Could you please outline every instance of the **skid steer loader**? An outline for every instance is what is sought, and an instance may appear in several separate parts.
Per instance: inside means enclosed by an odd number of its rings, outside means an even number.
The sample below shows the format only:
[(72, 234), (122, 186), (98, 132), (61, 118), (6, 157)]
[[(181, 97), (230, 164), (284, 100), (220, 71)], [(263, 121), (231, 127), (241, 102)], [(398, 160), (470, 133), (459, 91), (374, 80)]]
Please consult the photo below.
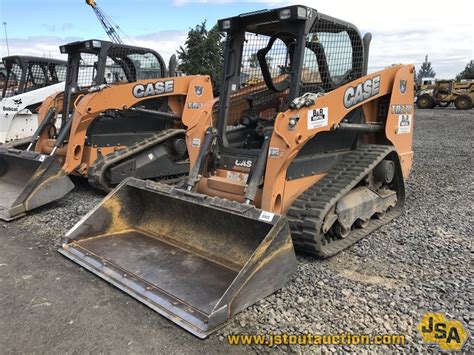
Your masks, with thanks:
[[(187, 120), (200, 113), (195, 107), (196, 101), (213, 99), (211, 82), (208, 76), (165, 77), (166, 65), (159, 54), (149, 49), (95, 40), (89, 40), (61, 46), (61, 52), (69, 55), (65, 90), (46, 99), (39, 110), (40, 122), (37, 131), (32, 135), (27, 151), (0, 146), (0, 218), (4, 220), (14, 219), (33, 209), (61, 198), (74, 187), (69, 174), (87, 178), (93, 186), (107, 191), (128, 176), (174, 181), (187, 174), (189, 167), (182, 114), (186, 114)], [(63, 119), (59, 130), (55, 130), (55, 120), (60, 112)]]
[[(181, 186), (167, 186), (161, 183), (131, 178), (124, 181), (67, 233), (61, 253), (114, 285), (199, 337), (206, 337), (233, 315), (283, 286), (297, 270), (294, 248), (305, 253), (325, 257), (334, 255), (400, 214), (404, 203), (404, 178), (408, 175), (412, 161), (413, 97), (413, 65), (398, 65), (367, 75), (368, 52), (371, 34), (362, 37), (356, 27), (349, 23), (324, 15), (306, 6), (290, 6), (283, 8), (249, 13), (218, 21), (219, 28), (226, 33), (225, 58), (221, 94), (218, 100), (199, 103), (201, 115), (195, 115), (187, 131), (191, 170), (186, 183)], [(260, 77), (260, 83), (245, 84), (249, 77)]]
[(10, 146), (20, 145), (29, 137), (33, 134), (38, 125), (38, 120), (37, 109), (46, 98), (53, 94), (64, 90), (64, 82), (66, 74), (66, 62), (49, 58), (22, 56), (14, 55), (2, 59), (5, 68), (2, 88), (2, 95), (0, 103), (0, 144), (9, 143)]

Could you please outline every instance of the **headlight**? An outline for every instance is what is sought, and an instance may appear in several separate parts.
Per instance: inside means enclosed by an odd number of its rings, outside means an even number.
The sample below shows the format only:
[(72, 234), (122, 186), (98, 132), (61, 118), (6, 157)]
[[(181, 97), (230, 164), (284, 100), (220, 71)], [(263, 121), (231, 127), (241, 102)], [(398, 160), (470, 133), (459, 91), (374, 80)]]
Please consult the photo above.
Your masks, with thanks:
[(230, 29), (231, 25), (231, 21), (229, 20), (224, 20), (222, 23), (222, 29), (225, 30)]
[(284, 9), (280, 11), (279, 16), (280, 20), (283, 20), (291, 18), (291, 9)]
[(66, 49), (65, 46), (60, 46), (60, 51), (63, 55), (64, 54), (66, 53)]
[(101, 42), (97, 40), (93, 40), (95, 41), (92, 41), (92, 46), (95, 48), (100, 48), (101, 46)]
[(306, 8), (300, 7), (298, 7), (297, 13), (299, 18), (304, 18), (311, 17), (311, 10)]

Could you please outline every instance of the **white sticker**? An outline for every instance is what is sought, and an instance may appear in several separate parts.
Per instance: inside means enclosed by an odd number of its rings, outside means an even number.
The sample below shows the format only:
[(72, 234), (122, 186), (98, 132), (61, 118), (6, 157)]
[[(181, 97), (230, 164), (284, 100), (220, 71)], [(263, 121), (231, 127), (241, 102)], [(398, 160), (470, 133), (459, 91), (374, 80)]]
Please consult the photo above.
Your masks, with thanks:
[(281, 149), (277, 148), (270, 147), (269, 150), (269, 157), (273, 157), (278, 158), (280, 155), (280, 150)]
[(248, 174), (246, 173), (237, 172), (233, 171), (227, 171), (227, 179), (234, 182), (242, 184), (244, 184), (247, 182), (248, 178)]
[(272, 221), (275, 214), (270, 212), (264, 211), (262, 211), (260, 215), (259, 220), (266, 221), (266, 222), (270, 222)]
[(403, 114), (399, 115), (397, 134), (398, 133), (399, 134), (410, 133), (411, 129), (411, 127), (412, 115), (408, 114)]
[(190, 109), (200, 109), (203, 105), (203, 103), (201, 102), (189, 102), (187, 106), (189, 110)]
[(316, 129), (322, 127), (328, 126), (328, 107), (321, 107), (323, 108), (319, 108), (312, 110), (308, 110), (308, 129)]
[(39, 160), (41, 162), (43, 162), (45, 160), (46, 156), (44, 155), (40, 155)]
[(200, 139), (198, 138), (193, 138), (192, 141), (192, 146), (195, 147), (200, 147)]

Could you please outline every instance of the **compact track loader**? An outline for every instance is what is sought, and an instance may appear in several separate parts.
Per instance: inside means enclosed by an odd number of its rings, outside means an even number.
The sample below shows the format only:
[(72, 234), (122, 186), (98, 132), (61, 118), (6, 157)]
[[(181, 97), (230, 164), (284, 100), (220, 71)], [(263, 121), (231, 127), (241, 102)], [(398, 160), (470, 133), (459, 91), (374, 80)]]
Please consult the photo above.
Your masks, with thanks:
[[(161, 183), (131, 178), (124, 181), (67, 233), (61, 253), (114, 285), (199, 337), (206, 337), (233, 315), (283, 286), (297, 270), (295, 249), (308, 254), (326, 257), (336, 254), (400, 214), (405, 200), (404, 179), (408, 174), (412, 163), (413, 95), (413, 65), (395, 65), (367, 76), (367, 69), (370, 33), (362, 37), (352, 24), (324, 15), (306, 6), (292, 6), (249, 13), (218, 21), (219, 28), (226, 33), (225, 58), (220, 98), (216, 100), (198, 102), (199, 115), (194, 115), (186, 131), (191, 168), (187, 182), (181, 186), (168, 186)], [(261, 78), (258, 82), (248, 83), (248, 78)]]
[(0, 76), (2, 78), (1, 90), (2, 96), (0, 102), (0, 144), (9, 143), (10, 146), (19, 145), (34, 133), (38, 125), (38, 118), (37, 111), (42, 102), (49, 96), (53, 94), (64, 90), (64, 82), (66, 74), (66, 61), (57, 60), (48, 58), (15, 55), (3, 58), (4, 72)]
[[(159, 54), (149, 49), (95, 40), (90, 40), (61, 46), (61, 52), (68, 54), (68, 61), (65, 91), (48, 98), (39, 109), (40, 123), (30, 141), (27, 151), (0, 146), (0, 218), (6, 220), (18, 217), (30, 210), (61, 198), (74, 187), (68, 175), (75, 175), (87, 178), (93, 186), (107, 191), (128, 176), (173, 181), (187, 174), (189, 167), (182, 114), (186, 114), (188, 120), (200, 113), (195, 108), (195, 101), (212, 99), (212, 88), (209, 77), (203, 76), (175, 77), (165, 77), (166, 65)], [(55, 120), (60, 113), (62, 118), (60, 130), (55, 129)]]

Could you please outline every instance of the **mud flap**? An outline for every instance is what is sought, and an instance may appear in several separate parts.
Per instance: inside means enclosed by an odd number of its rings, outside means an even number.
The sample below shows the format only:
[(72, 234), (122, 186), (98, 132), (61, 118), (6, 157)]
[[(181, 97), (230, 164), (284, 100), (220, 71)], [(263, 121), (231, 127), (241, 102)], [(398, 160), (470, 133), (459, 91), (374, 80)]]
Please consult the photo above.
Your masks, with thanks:
[(163, 184), (131, 178), (124, 181), (67, 233), (65, 242), (60, 250), (62, 254), (99, 276), (200, 338), (204, 338), (221, 326), (232, 316), (282, 287), (296, 271), (297, 263), (286, 217), (259, 210), (254, 207), (235, 202), (185, 191)]
[(25, 212), (46, 204), (61, 198), (73, 189), (74, 185), (67, 175), (63, 172), (58, 162), (56, 157), (44, 155), (39, 153), (9, 148), (0, 147), (0, 219), (8, 221), (19, 217), (25, 214)]

